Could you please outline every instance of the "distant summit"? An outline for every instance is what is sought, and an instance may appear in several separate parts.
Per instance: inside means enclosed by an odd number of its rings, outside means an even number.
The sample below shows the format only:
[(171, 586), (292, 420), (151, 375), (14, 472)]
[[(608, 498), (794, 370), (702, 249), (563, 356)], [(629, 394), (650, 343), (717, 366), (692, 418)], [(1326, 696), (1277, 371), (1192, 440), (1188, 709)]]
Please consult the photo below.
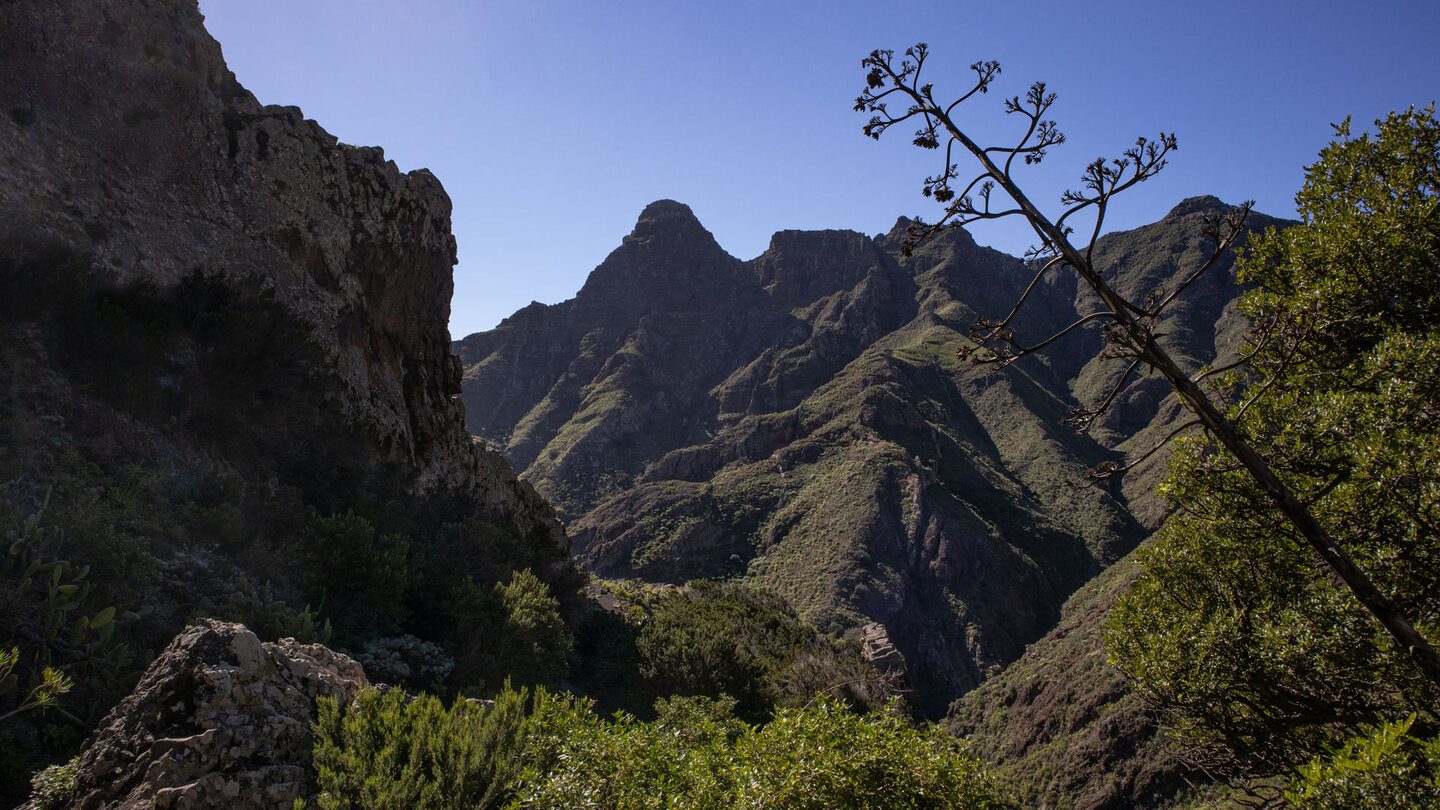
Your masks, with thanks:
[(670, 199), (661, 199), (648, 204), (642, 211), (638, 219), (637, 228), (641, 227), (650, 222), (679, 219), (690, 220), (699, 223), (692, 210), (688, 205)]
[(1202, 214), (1207, 215), (1222, 214), (1232, 207), (1216, 197), (1209, 195), (1203, 195), (1185, 199), (1175, 206), (1163, 219), (1168, 220), (1177, 219), (1195, 214)]

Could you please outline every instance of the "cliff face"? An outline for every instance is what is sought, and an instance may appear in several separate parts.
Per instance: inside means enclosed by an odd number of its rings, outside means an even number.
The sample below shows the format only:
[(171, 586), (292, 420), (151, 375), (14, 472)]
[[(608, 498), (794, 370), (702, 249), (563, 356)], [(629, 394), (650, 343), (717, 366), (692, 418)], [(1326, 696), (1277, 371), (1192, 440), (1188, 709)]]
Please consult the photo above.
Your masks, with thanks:
[[(633, 234), (599, 267), (572, 301), (522, 310), (494, 329), (456, 342), (466, 367), (464, 392), (470, 428), (503, 450), (568, 517), (577, 561), (601, 575), (663, 581), (740, 576), (784, 594), (811, 620), (837, 633), (880, 621), (906, 660), (921, 701), (934, 713), (996, 672), (1054, 625), (1066, 596), (1138, 543), (1164, 513), (1151, 492), (1161, 461), (1146, 466), (1138, 480), (1076, 490), (1085, 469), (1151, 441), (1175, 416), (1176, 406), (1147, 378), (1129, 386), (1114, 413), (1088, 436), (1061, 425), (1068, 408), (1100, 400), (1121, 369), (1096, 357), (1100, 336), (1083, 332), (1002, 371), (971, 367), (955, 358), (977, 316), (1007, 313), (1032, 278), (1030, 267), (953, 231), (902, 257), (905, 220), (880, 238), (835, 231), (778, 233), (764, 255), (744, 264), (725, 256), (684, 207), (666, 200), (646, 208)], [(1125, 293), (1139, 296), (1182, 279), (1203, 241), (1201, 216), (1225, 210), (1217, 199), (1201, 198), (1184, 203), (1158, 224), (1104, 239), (1098, 253)], [(1242, 325), (1228, 306), (1235, 293), (1232, 268), (1224, 261), (1165, 329), (1174, 352), (1199, 364), (1224, 351)], [(1031, 297), (1019, 327), (1022, 342), (1038, 342), (1094, 308), (1086, 293), (1064, 275), (1046, 280)]]
[[(43, 352), (57, 337), (71, 356), (85, 350), (74, 321), (86, 306), (171, 308), (170, 322), (139, 325), (162, 354), (107, 388), (114, 398), (159, 405), (146, 414), (239, 444), (254, 463), (281, 475), (298, 469), (296, 448), (318, 445), (329, 479), (354, 486), (383, 468), (413, 493), (463, 492), (482, 501), (489, 516), (515, 522), (525, 533), (539, 529), (562, 547), (561, 532), (538, 497), (516, 481), (500, 457), (471, 446), (458, 400), (460, 368), (451, 354), (447, 326), (456, 246), (449, 230), (450, 202), (439, 182), (425, 169), (401, 174), (379, 149), (344, 146), (295, 108), (263, 106), (239, 85), (205, 30), (194, 2), (139, 1), (123, 3), (11, 3), (0, 11), (8, 42), (0, 67), (0, 143), (0, 267), (7, 290), (10, 340)], [(233, 408), (217, 427), (203, 424), (210, 411)], [(126, 347), (92, 345), (97, 356)], [(29, 321), (40, 330), (26, 332), (16, 321)]]
[[(0, 533), (28, 539), (25, 553), (68, 571), (84, 600), (49, 621), (44, 591), (9, 558), (0, 569), (0, 646), (22, 649), (24, 680), (48, 660), (85, 674), (68, 708), (89, 724), (117, 697), (138, 650), (160, 648), (188, 618), (202, 611), (268, 620), (276, 633), (312, 616), (305, 603), (337, 618), (337, 641), (362, 642), (336, 612), (343, 596), (374, 633), (414, 632), (437, 639), (455, 628), (453, 588), (487, 586), (523, 566), (552, 579), (566, 575), (568, 540), (550, 505), (464, 427), (460, 372), (447, 331), (455, 251), (448, 196), (425, 169), (402, 174), (377, 148), (343, 145), (295, 108), (263, 106), (231, 75), (193, 0), (17, 1), (0, 6), (0, 398)], [(21, 771), (60, 755), (22, 723), (0, 745), (0, 802)], [(325, 531), (397, 551), (388, 559), (316, 548)], [(87, 632), (78, 620), (117, 607), (114, 636)], [(391, 601), (383, 615), (370, 610), (378, 593)]]

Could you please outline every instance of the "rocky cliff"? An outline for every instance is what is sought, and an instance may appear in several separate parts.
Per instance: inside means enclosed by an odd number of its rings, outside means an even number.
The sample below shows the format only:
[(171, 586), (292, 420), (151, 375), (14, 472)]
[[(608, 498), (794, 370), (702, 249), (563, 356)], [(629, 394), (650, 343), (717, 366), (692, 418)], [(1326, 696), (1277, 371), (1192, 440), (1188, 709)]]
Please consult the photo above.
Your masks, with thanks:
[[(492, 330), (456, 342), (466, 368), (463, 396), (471, 430), (501, 448), (570, 520), (576, 560), (601, 575), (663, 581), (739, 576), (782, 593), (819, 626), (842, 633), (879, 621), (907, 660), (921, 700), (934, 713), (996, 672), (1054, 625), (1066, 596), (1138, 543), (1164, 514), (1151, 491), (1162, 460), (1153, 461), (1123, 482), (1076, 490), (1085, 469), (1147, 445), (1178, 412), (1151, 378), (1130, 384), (1107, 419), (1083, 437), (1060, 425), (1068, 408), (1097, 401), (1121, 369), (1097, 358), (1099, 335), (1083, 332), (999, 373), (956, 361), (976, 316), (1006, 313), (1030, 280), (1030, 268), (954, 230), (904, 258), (899, 250), (906, 222), (876, 239), (852, 232), (781, 232), (763, 255), (747, 263), (727, 257), (684, 205), (662, 200), (643, 211), (634, 231), (595, 271), (574, 299), (554, 306), (531, 305)], [(1158, 224), (1102, 240), (1098, 256), (1124, 293), (1140, 297), (1180, 279), (1203, 246), (1202, 217), (1226, 209), (1212, 197), (1181, 204)], [(1227, 351), (1243, 327), (1229, 305), (1237, 290), (1229, 262), (1217, 268), (1164, 328), (1175, 353), (1199, 365)], [(1027, 305), (1021, 340), (1041, 339), (1090, 310), (1088, 294), (1063, 275), (1044, 283)]]
[[(502, 459), (474, 448), (460, 425), (459, 367), (451, 355), (447, 327), (456, 246), (449, 230), (450, 202), (439, 182), (425, 169), (401, 174), (380, 149), (344, 146), (294, 107), (263, 106), (235, 81), (192, 1), (121, 3), (11, 3), (1, 12), (8, 42), (0, 68), (0, 141), (6, 149), (0, 167), (0, 248), (12, 342), (39, 349), (47, 337), (15, 322), (97, 314), (75, 311), (131, 297), (176, 308), (176, 323), (140, 323), (163, 351), (144, 368), (127, 369), (124, 383), (96, 382), (127, 399), (156, 403), (177, 426), (205, 428), (206, 412), (227, 405), (225, 433), (243, 432), (258, 461), (283, 473), (294, 448), (329, 433), (329, 477), (354, 480), (381, 468), (393, 472), (416, 494), (461, 489), (484, 500), (490, 512), (548, 532), (561, 542), (541, 503), (511, 477)], [(88, 346), (108, 364), (130, 359), (105, 355), (124, 346)], [(248, 329), (245, 346), (216, 347), (240, 329)], [(76, 344), (75, 323), (60, 323), (60, 341)]]
[[(193, 615), (208, 613), (261, 621), (271, 634), (298, 632), (334, 617), (336, 638), (354, 647), (372, 635), (412, 632), (437, 640), (457, 627), (455, 588), (483, 588), (525, 566), (552, 580), (568, 575), (568, 540), (549, 503), (464, 428), (460, 373), (447, 330), (455, 250), (448, 197), (438, 180), (424, 169), (402, 174), (379, 148), (343, 145), (294, 107), (263, 106), (231, 75), (193, 0), (17, 1), (0, 8), (0, 380), (0, 525), (10, 552), (0, 571), (0, 646), (20, 648), (22, 681), (50, 662), (78, 675), (66, 708), (78, 719), (66, 733), (42, 739), (33, 723), (0, 730), (0, 802), (26, 770), (55, 757), (127, 688), (147, 649), (158, 649)], [(51, 571), (70, 597), (59, 601), (28, 565)]]

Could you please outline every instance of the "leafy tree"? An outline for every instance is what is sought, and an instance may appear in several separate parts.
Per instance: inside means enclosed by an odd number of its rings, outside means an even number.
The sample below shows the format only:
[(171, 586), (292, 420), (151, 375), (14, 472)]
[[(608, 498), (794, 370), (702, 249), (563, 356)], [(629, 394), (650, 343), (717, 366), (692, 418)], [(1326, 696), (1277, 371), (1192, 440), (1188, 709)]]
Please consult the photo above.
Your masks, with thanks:
[[(1339, 535), (1387, 601), (1411, 616), (1426, 634), (1440, 626), (1440, 376), (1440, 129), (1431, 110), (1413, 110), (1378, 121), (1376, 135), (1352, 136), (1347, 122), (1311, 168), (1297, 200), (1303, 224), (1257, 239), (1241, 263), (1242, 277), (1256, 285), (1240, 305), (1255, 321), (1248, 374), (1228, 378), (1229, 414), (1318, 520)], [(1165, 493), (1179, 511), (1141, 556), (1142, 576), (1112, 612), (1106, 641), (1113, 659), (1170, 717), (1191, 750), (1203, 763), (1254, 775), (1287, 772), (1360, 723), (1418, 713), (1421, 726), (1434, 730), (1437, 690), (1411, 663), (1409, 651), (1381, 628), (1313, 556), (1299, 528), (1276, 514), (1266, 493), (1228, 450), (1191, 440), (1175, 455)]]
[[(1103, 356), (1128, 362), (1113, 391), (1096, 406), (1076, 413), (1073, 422), (1083, 430), (1105, 409), (1136, 372), (1148, 369), (1164, 378), (1194, 418), (1178, 426), (1177, 433), (1196, 426), (1250, 480), (1271, 514), (1286, 522), (1289, 531), (1313, 550), (1433, 685), (1440, 688), (1440, 657), (1406, 613), (1336, 539), (1343, 526), (1327, 526), (1283, 478), (1284, 471), (1255, 446), (1255, 433), (1241, 429), (1225, 411), (1224, 388), (1207, 390), (1201, 384), (1222, 374), (1223, 369), (1183, 370), (1160, 344), (1155, 327), (1169, 306), (1241, 235), (1247, 206), (1206, 227), (1215, 249), (1175, 290), (1157, 290), (1144, 301), (1128, 300), (1112, 288), (1090, 260), (1112, 198), (1159, 172), (1178, 143), (1174, 135), (1162, 133), (1156, 141), (1142, 138), (1118, 159), (1093, 161), (1082, 175), (1081, 188), (1062, 195), (1062, 213), (1053, 218), (1043, 213), (1018, 184), (1015, 171), (1041, 162), (1065, 137), (1047, 115), (1056, 98), (1043, 83), (1033, 84), (1023, 100), (1018, 95), (1005, 101), (1006, 112), (1020, 118), (1023, 132), (1012, 145), (983, 146), (960, 127), (951, 114), (958, 105), (988, 90), (1001, 72), (997, 62), (978, 62), (971, 66), (977, 77), (971, 88), (952, 103), (937, 102), (932, 85), (921, 80), (929, 49), (923, 43), (907, 50), (898, 65), (892, 51), (875, 51), (862, 62), (867, 71), (866, 85), (854, 108), (873, 113), (863, 132), (876, 139), (897, 124), (917, 124), (913, 143), (921, 148), (944, 151), (940, 172), (926, 179), (921, 192), (943, 204), (943, 214), (937, 223), (913, 227), (910, 245), (945, 228), (1009, 216), (1025, 217), (1040, 242), (1033, 252), (1039, 270), (1011, 314), (998, 321), (980, 320), (971, 334), (975, 344), (961, 353), (979, 363), (1006, 364), (1040, 349), (1064, 335), (1096, 323), (1103, 326), (1106, 345)], [(1028, 296), (1049, 273), (1070, 270), (1099, 297), (1100, 308), (1048, 339), (1027, 347), (1018, 343), (1014, 322)], [(968, 152), (981, 167), (976, 174), (961, 173), (953, 155)], [(1291, 331), (1277, 328), (1274, 342), (1261, 333), (1252, 349), (1283, 345)], [(1433, 173), (1417, 195), (1434, 196)], [(1078, 227), (1089, 239), (1078, 244), (1070, 239)], [(1119, 464), (1098, 470), (1102, 476), (1120, 471)], [(906, 109), (893, 113), (887, 106), (897, 99)]]
[(568, 658), (573, 646), (573, 638), (560, 616), (559, 604), (546, 585), (528, 569), (514, 571), (509, 582), (495, 586), (505, 610), (506, 616), (500, 638), (500, 661), (519, 683), (556, 685), (568, 675)]
[(508, 581), (485, 587), (468, 578), (454, 589), (454, 612), (457, 620), (455, 682), (473, 688), (496, 688), (503, 681), (513, 681), (518, 684), (558, 686), (567, 676), (574, 639), (561, 616), (559, 603), (546, 584), (527, 568), (513, 571)]
[(307, 595), (323, 612), (332, 617), (342, 640), (353, 641), (385, 634), (399, 626), (406, 617), (409, 540), (402, 535), (379, 533), (365, 517), (348, 512), (324, 517), (314, 516), (306, 526), (303, 540), (298, 549)]

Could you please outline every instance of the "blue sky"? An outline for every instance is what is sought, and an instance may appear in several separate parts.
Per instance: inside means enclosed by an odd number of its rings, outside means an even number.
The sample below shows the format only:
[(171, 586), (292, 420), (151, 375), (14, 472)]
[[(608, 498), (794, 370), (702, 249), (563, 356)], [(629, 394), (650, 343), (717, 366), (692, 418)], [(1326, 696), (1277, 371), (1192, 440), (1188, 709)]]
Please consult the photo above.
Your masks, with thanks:
[[(1008, 132), (1000, 101), (1042, 79), (1060, 98), (1051, 111), (1069, 141), (1021, 179), (1037, 200), (1053, 205), (1091, 159), (1119, 154), (1139, 136), (1176, 131), (1180, 147), (1166, 171), (1126, 196), (1112, 212), (1105, 230), (1130, 228), (1157, 219), (1184, 197), (1211, 193), (1231, 203), (1253, 198), (1263, 212), (1290, 216), (1304, 170), (1347, 114), (1363, 127), (1390, 110), (1431, 103), (1440, 93), (1440, 4), (1433, 0), (1285, 1), (1212, 4), (1107, 1), (931, 2), (614, 0), (200, 0), (208, 25), (241, 83), (264, 103), (296, 105), (344, 142), (381, 146), (402, 169), (430, 168), (454, 200), (453, 226), (460, 248), (450, 330), (455, 338), (486, 329), (533, 300), (554, 304), (575, 295), (589, 272), (621, 241), (646, 203), (665, 197), (686, 202), (729, 253), (746, 260), (763, 252), (775, 230), (836, 228), (883, 233), (902, 215), (933, 216), (934, 204), (919, 195), (921, 180), (939, 166), (898, 131), (875, 143), (859, 133), (866, 116), (851, 110), (864, 78), (859, 61), (872, 50), (928, 42), (934, 55), (926, 68), (939, 96), (964, 92), (974, 60), (999, 59), (1004, 72), (992, 93), (968, 102), (963, 120), (982, 135)], [(978, 241), (1018, 255), (1031, 241), (1019, 222), (972, 227)]]

